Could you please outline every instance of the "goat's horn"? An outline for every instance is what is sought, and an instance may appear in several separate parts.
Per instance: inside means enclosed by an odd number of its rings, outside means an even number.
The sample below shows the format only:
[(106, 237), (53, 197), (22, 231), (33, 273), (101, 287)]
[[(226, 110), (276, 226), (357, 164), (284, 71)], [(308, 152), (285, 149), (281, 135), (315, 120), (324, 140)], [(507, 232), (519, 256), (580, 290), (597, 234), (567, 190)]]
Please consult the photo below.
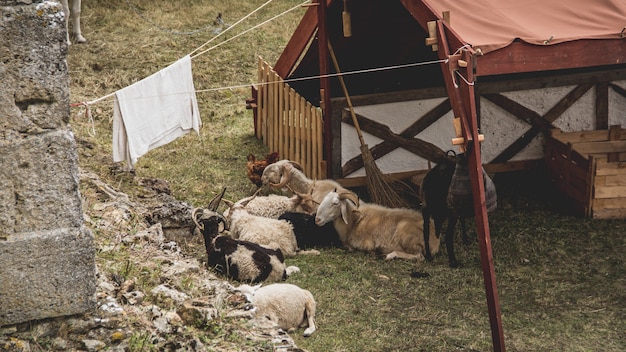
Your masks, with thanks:
[(348, 191), (345, 191), (338, 194), (340, 200), (349, 200), (353, 202), (358, 208), (359, 205), (359, 199), (357, 195), (353, 193)]
[(229, 208), (233, 206), (234, 204), (235, 203), (231, 201), (226, 199), (222, 199), (222, 200)]
[(270, 183), (271, 188), (282, 188), (286, 186), (289, 182), (291, 179), (291, 173), (293, 165), (291, 163), (289, 164), (285, 164), (283, 167), (281, 178), (279, 183), (277, 184)]
[(289, 161), (289, 164), (296, 168), (297, 169), (302, 172), (304, 172), (304, 169), (303, 168), (298, 162), (294, 161)]
[(209, 202), (208, 209), (212, 211), (217, 211), (219, 204), (225, 194), (226, 188), (225, 186), (222, 191), (217, 195)]
[(199, 223), (197, 220), (197, 214), (198, 212), (202, 212), (204, 210), (201, 208), (194, 208), (192, 212), (192, 219), (194, 223), (199, 229), (203, 231), (204, 230), (204, 226), (200, 224)]
[(261, 190), (261, 188), (258, 188), (252, 196), (247, 200), (240, 203), (244, 208), (250, 201), (251, 201), (256, 197)]

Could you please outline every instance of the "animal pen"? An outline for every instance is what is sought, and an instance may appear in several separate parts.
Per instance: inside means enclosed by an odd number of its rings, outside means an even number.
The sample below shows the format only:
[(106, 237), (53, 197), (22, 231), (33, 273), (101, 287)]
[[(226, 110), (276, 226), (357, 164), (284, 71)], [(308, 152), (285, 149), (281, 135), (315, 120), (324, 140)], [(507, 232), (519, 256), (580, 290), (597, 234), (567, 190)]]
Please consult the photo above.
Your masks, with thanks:
[[(347, 186), (363, 185), (364, 169), (354, 127), (348, 113), (348, 104), (330, 63), (327, 42), (331, 43), (341, 67), (365, 139), (378, 166), (388, 176), (405, 179), (424, 172), (450, 149), (463, 148), (469, 157), (475, 213), (494, 350), (503, 352), (504, 346), (482, 178), (482, 166), (491, 173), (530, 169), (551, 164), (546, 159), (546, 146), (552, 145), (551, 131), (557, 128), (568, 133), (609, 129), (613, 125), (626, 126), (626, 32), (625, 28), (626, 4), (620, 0), (574, 0), (567, 2), (546, 0), (538, 10), (515, 1), (431, 0), (363, 1), (316, 0), (311, 3), (280, 57), (271, 69), (267, 63), (259, 64), (259, 84), (253, 87), (248, 106), (254, 109), (256, 132), (271, 151), (277, 151), (285, 158), (294, 158), (312, 172), (309, 177), (332, 177)], [(306, 155), (309, 135), (291, 129), (290, 119), (297, 114), (301, 120), (293, 127), (312, 126), (307, 115), (315, 117), (316, 125), (310, 145), (315, 157)], [(608, 140), (601, 142), (609, 156), (623, 151), (615, 149), (623, 142)], [(593, 200), (594, 214), (600, 214), (600, 201)], [(570, 184), (555, 179), (560, 189), (567, 190)], [(612, 179), (596, 173), (594, 182)], [(593, 155), (594, 162), (604, 173), (603, 163)], [(607, 189), (596, 185), (596, 196)], [(548, 167), (565, 168), (563, 161)], [(580, 174), (580, 170), (570, 170), (570, 174)]]

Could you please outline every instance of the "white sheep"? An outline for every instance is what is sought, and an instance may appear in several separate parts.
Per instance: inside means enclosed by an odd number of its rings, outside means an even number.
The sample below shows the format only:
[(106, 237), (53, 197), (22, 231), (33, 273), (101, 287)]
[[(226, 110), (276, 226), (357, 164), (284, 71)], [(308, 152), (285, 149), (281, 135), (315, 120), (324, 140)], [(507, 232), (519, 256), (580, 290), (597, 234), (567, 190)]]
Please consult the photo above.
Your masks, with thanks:
[(315, 210), (326, 194), (331, 191), (338, 190), (342, 191), (347, 189), (342, 187), (339, 183), (331, 179), (315, 180), (310, 179), (305, 175), (301, 166), (296, 162), (284, 159), (276, 162), (267, 166), (264, 171), (262, 177), (262, 181), (263, 185), (267, 185), (273, 188), (288, 188), (294, 192), (305, 194), (310, 194), (315, 206)]
[(244, 199), (233, 204), (230, 202), (226, 202), (230, 207), (227, 218), (230, 226), (230, 234), (233, 238), (241, 240), (250, 241), (269, 248), (280, 249), (286, 257), (295, 256), (298, 248), (296, 238), (291, 225), (287, 221), (268, 218), (251, 214), (246, 210), (246, 206), (250, 200)]
[[(382, 253), (387, 261), (396, 258), (414, 260), (424, 260), (423, 218), (420, 212), (404, 208), (389, 208), (374, 204), (368, 204), (360, 203), (357, 196), (350, 191), (334, 192), (328, 193), (319, 206), (316, 215), (316, 224), (320, 226), (332, 221), (344, 246), (350, 249), (372, 252), (373, 251)], [(437, 253), (439, 248), (439, 239), (436, 235), (432, 223), (430, 223), (430, 249), (433, 254)]]
[(63, 11), (66, 17), (66, 22), (67, 40), (69, 46), (71, 44), (69, 28), (69, 23), (71, 20), (72, 26), (72, 33), (75, 39), (76, 43), (85, 43), (86, 39), (82, 36), (81, 29), (80, 21), (81, 9), (81, 0), (71, 0), (72, 6), (70, 10), (69, 2), (70, 0), (61, 0)]
[(281, 283), (277, 283), (261, 287), (261, 285), (253, 286), (244, 284), (234, 289), (245, 295), (247, 299), (254, 307), (256, 316), (265, 317), (278, 325), (278, 327), (288, 332), (292, 332), (301, 327), (307, 327), (304, 331), (303, 336), (308, 337), (316, 331), (315, 320), (316, 302), (311, 292), (292, 284)]
[[(310, 194), (305, 194), (294, 192), (294, 195), (290, 197), (273, 194), (266, 196), (257, 196), (255, 195), (241, 199), (237, 202), (247, 202), (245, 209), (249, 214), (268, 218), (277, 219), (282, 214), (286, 212), (298, 212), (310, 214), (314, 214), (317, 204), (313, 202)], [(226, 209), (224, 213), (225, 218), (229, 216), (229, 209)]]

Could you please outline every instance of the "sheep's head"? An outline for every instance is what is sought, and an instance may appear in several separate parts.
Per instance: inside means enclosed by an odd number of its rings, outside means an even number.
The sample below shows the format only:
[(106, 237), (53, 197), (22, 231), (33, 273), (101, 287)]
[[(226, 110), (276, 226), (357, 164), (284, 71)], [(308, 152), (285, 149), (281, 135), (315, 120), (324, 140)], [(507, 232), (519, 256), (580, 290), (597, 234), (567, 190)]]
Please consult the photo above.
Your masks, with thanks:
[[(228, 229), (227, 223), (225, 218), (220, 214), (214, 211), (206, 209), (199, 208), (195, 208), (192, 212), (192, 219), (194, 223), (202, 232), (205, 239), (210, 238), (214, 238), (221, 232)], [(219, 230), (220, 223), (222, 223), (223, 227), (222, 231)]]
[(287, 186), (295, 195), (291, 198), (294, 204), (293, 208), (297, 210), (296, 211), (305, 213), (310, 214), (315, 214), (319, 205), (319, 203), (315, 201), (312, 197), (312, 190), (308, 193), (300, 193), (294, 190)]
[[(343, 191), (338, 194), (336, 190), (331, 192), (330, 192), (324, 197), (317, 210), (315, 222), (319, 227), (341, 216), (344, 222), (347, 224), (349, 223), (349, 216), (348, 212), (353, 208), (359, 206), (359, 200), (355, 193), (348, 191)], [(351, 207), (348, 202), (354, 203)]]
[(264, 185), (268, 185), (273, 188), (282, 188), (286, 186), (291, 180), (291, 176), (295, 168), (303, 173), (303, 168), (299, 163), (284, 159), (286, 160), (281, 160), (267, 166), (263, 172), (261, 180)]

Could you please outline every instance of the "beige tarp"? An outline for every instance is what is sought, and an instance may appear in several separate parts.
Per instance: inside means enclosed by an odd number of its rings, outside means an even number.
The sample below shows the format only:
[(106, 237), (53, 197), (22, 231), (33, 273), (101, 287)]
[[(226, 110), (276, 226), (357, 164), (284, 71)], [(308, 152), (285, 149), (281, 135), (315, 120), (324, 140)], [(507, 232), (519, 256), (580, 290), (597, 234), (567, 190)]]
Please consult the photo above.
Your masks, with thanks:
[(485, 53), (499, 49), (508, 45), (516, 39), (532, 44), (541, 45), (549, 45), (581, 39), (601, 39), (626, 37), (626, 0), (479, 0), (426, 0), (436, 13), (441, 15), (443, 11), (450, 11), (452, 29), (467, 43), (475, 49), (479, 48)]

